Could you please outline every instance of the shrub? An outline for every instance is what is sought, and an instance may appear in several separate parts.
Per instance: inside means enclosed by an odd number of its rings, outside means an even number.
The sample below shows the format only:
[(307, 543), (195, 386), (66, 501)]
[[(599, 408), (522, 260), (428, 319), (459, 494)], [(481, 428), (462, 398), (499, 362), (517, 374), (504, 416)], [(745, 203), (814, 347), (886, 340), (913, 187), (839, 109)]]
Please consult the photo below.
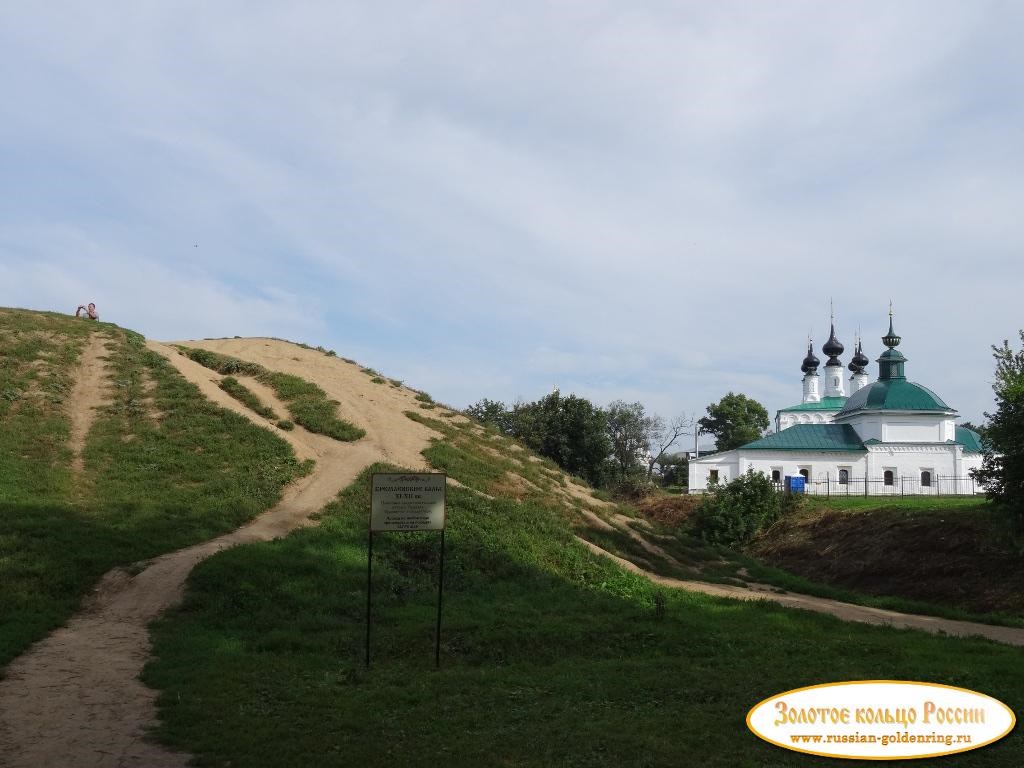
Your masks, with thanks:
[[(614, 499), (625, 501), (638, 501), (645, 498), (654, 492), (654, 487), (643, 472), (631, 472), (620, 476), (614, 476), (605, 486)], [(611, 472), (606, 472), (605, 475), (611, 475)]]
[(294, 423), (289, 420), (281, 420), (277, 422), (277, 426), (281, 429), (286, 431), (290, 431), (294, 429)]
[(775, 487), (768, 477), (761, 473), (749, 471), (725, 485), (714, 485), (696, 509), (697, 526), (702, 538), (711, 543), (731, 546), (746, 543), (762, 530), (777, 520), (783, 512), (783, 495)]

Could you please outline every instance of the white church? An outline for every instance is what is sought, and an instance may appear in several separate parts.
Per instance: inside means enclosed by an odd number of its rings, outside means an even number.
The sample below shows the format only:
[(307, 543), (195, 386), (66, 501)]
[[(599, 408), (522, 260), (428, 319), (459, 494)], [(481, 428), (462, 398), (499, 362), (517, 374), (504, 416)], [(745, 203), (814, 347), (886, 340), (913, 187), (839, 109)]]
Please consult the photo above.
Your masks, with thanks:
[(836, 338), (834, 323), (822, 351), (828, 358), (821, 376), (818, 371), (820, 363), (810, 342), (800, 370), (804, 373), (802, 403), (777, 411), (775, 433), (740, 447), (690, 460), (689, 467), (689, 493), (703, 493), (711, 484), (728, 482), (749, 470), (763, 473), (780, 485), (788, 477), (803, 476), (808, 493), (838, 495), (972, 494), (983, 490), (968, 473), (982, 464), (980, 436), (971, 430), (954, 425), (958, 413), (931, 390), (905, 378), (906, 357), (897, 349), (902, 339), (895, 334), (890, 310), (889, 332), (881, 339), (886, 348), (877, 360), (880, 369), (877, 381), (869, 382), (865, 368), (870, 364), (859, 341), (848, 367), (851, 374), (847, 381), (840, 358), (845, 348)]

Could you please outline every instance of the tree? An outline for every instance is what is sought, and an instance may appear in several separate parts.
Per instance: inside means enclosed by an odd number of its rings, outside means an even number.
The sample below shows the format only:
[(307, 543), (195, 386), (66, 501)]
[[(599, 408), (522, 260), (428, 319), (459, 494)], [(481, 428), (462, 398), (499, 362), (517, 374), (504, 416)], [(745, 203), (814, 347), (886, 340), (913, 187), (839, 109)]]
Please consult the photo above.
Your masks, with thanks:
[(592, 484), (597, 485), (601, 482), (603, 466), (611, 448), (606, 433), (606, 417), (603, 411), (584, 398), (573, 395), (564, 396), (556, 391), (537, 402), (538, 415), (532, 437), (536, 445), (530, 445), (542, 455), (552, 459), (568, 472), (584, 477)]
[(611, 445), (611, 454), (620, 478), (640, 469), (649, 461), (648, 454), (651, 433), (655, 426), (654, 421), (657, 417), (651, 417), (646, 414), (643, 405), (638, 402), (628, 404), (621, 400), (615, 400), (606, 409), (608, 435)]
[(760, 403), (742, 394), (735, 394), (730, 392), (717, 403), (713, 403), (707, 407), (708, 416), (701, 418), (698, 423), (702, 432), (714, 435), (716, 440), (716, 447), (718, 451), (730, 450), (760, 438), (770, 423), (767, 411)]
[(683, 413), (676, 417), (670, 422), (666, 423), (662, 417), (656, 415), (651, 418), (648, 437), (649, 451), (647, 459), (647, 479), (651, 480), (654, 464), (662, 464), (666, 451), (682, 437), (693, 434), (695, 419)]
[(466, 414), (517, 439), (540, 455), (552, 459), (565, 471), (581, 476), (595, 486), (601, 482), (604, 466), (611, 449), (606, 433), (606, 422), (604, 412), (585, 399), (574, 395), (564, 396), (556, 391), (535, 402), (515, 402), (510, 409), (501, 402), (484, 398), (466, 409)]
[(506, 433), (510, 431), (511, 416), (510, 412), (501, 401), (494, 401), (484, 398), (465, 409), (465, 414), (485, 425), (493, 426), (501, 431)]
[(687, 485), (688, 461), (688, 455), (684, 452), (672, 454), (664, 454), (658, 462), (662, 472), (661, 481), (663, 485)]
[[(997, 408), (994, 414), (985, 413), (988, 422), (985, 431), (983, 466), (975, 472), (975, 477), (984, 484), (989, 498), (1009, 509), (1019, 521), (1024, 522), (1024, 350), (1016, 352), (1009, 346), (1008, 339), (1000, 346), (992, 345), (993, 356), (996, 360), (994, 390)], [(1018, 334), (1024, 344), (1024, 329)]]

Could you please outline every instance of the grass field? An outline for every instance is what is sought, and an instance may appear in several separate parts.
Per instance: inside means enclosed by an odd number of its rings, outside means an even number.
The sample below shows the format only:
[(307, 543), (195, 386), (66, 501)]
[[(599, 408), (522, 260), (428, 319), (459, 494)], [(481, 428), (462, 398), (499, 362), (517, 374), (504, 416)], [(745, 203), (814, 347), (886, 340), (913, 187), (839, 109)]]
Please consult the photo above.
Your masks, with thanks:
[[(147, 350), (140, 336), (109, 324), (87, 322), (62, 315), (0, 309), (0, 587), (0, 667), (71, 615), (88, 589), (111, 567), (129, 564), (225, 533), (275, 503), (284, 484), (306, 471), (285, 442), (232, 413), (213, 406), (158, 355)], [(78, 358), (91, 333), (105, 337), (110, 402), (99, 413), (88, 436), (82, 477), (73, 478), (67, 409)]]
[[(146, 681), (161, 690), (162, 740), (198, 755), (199, 765), (294, 766), (400, 765), (405, 766), (826, 766), (835, 762), (787, 752), (758, 741), (743, 725), (747, 710), (767, 695), (808, 684), (851, 679), (910, 679), (964, 686), (998, 697), (1018, 711), (1024, 706), (1024, 669), (1018, 648), (838, 622), (826, 616), (663, 590), (592, 555), (573, 539), (574, 504), (561, 493), (562, 486), (533, 461), (536, 482), (510, 484), (506, 474), (525, 465), (519, 453), (488, 434), (452, 426), (424, 454), (469, 488), (449, 488), (444, 622), (440, 670), (433, 669), (438, 540), (436, 534), (379, 534), (374, 543), (373, 666), (363, 667), (368, 480), (372, 467), (323, 512), (321, 527), (295, 532), (285, 539), (221, 552), (196, 568), (184, 606), (155, 625), (155, 659), (146, 670)], [(948, 766), (1017, 766), (1024, 762), (1024, 740), (1014, 734), (994, 746), (942, 760)]]

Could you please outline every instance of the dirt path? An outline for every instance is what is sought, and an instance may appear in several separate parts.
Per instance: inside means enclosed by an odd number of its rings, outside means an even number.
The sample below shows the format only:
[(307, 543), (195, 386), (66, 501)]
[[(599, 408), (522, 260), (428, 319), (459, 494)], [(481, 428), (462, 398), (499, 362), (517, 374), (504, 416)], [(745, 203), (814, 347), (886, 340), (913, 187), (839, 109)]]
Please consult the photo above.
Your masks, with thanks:
[(889, 610), (852, 604), (803, 594), (775, 591), (767, 585), (750, 585), (745, 587), (675, 579), (658, 575), (643, 569), (631, 562), (615, 555), (584, 539), (576, 537), (579, 542), (595, 553), (611, 559), (625, 569), (643, 576), (660, 585), (720, 597), (743, 600), (766, 600), (788, 607), (828, 614), (847, 621), (926, 631), (935, 634), (944, 634), (959, 637), (979, 636), (1001, 643), (1024, 647), (1024, 629), (999, 626), (927, 616), (901, 613)]
[(87, 436), (96, 414), (96, 409), (103, 406), (108, 398), (105, 391), (105, 364), (101, 357), (106, 354), (105, 344), (109, 338), (93, 332), (79, 358), (79, 367), (68, 403), (71, 426), (69, 446), (73, 453), (72, 470), (76, 476), (81, 476), (84, 468), (83, 452)]
[[(38, 643), (11, 664), (0, 684), (0, 764), (6, 768), (38, 768), (42, 766), (89, 768), (185, 766), (189, 756), (170, 752), (144, 738), (156, 721), (155, 694), (137, 679), (151, 651), (147, 625), (182, 597), (186, 577), (197, 563), (218, 551), (236, 544), (269, 540), (302, 526), (370, 463), (388, 461), (413, 468), (425, 466), (421, 453), (435, 433), (401, 414), (416, 405), (412, 391), (373, 384), (358, 366), (283, 342), (260, 339), (194, 343), (302, 376), (320, 385), (331, 397), (340, 401), (342, 415), (365, 429), (368, 435), (356, 443), (340, 443), (296, 427), (293, 432), (276, 431), (294, 447), (299, 458), (315, 458), (315, 472), (286, 488), (281, 503), (236, 531), (207, 542), (157, 558), (134, 577), (120, 568), (106, 574), (82, 610), (64, 627)], [(164, 355), (211, 400), (264, 426), (269, 426), (220, 389), (215, 383), (220, 377), (165, 346), (151, 341), (148, 346)]]

